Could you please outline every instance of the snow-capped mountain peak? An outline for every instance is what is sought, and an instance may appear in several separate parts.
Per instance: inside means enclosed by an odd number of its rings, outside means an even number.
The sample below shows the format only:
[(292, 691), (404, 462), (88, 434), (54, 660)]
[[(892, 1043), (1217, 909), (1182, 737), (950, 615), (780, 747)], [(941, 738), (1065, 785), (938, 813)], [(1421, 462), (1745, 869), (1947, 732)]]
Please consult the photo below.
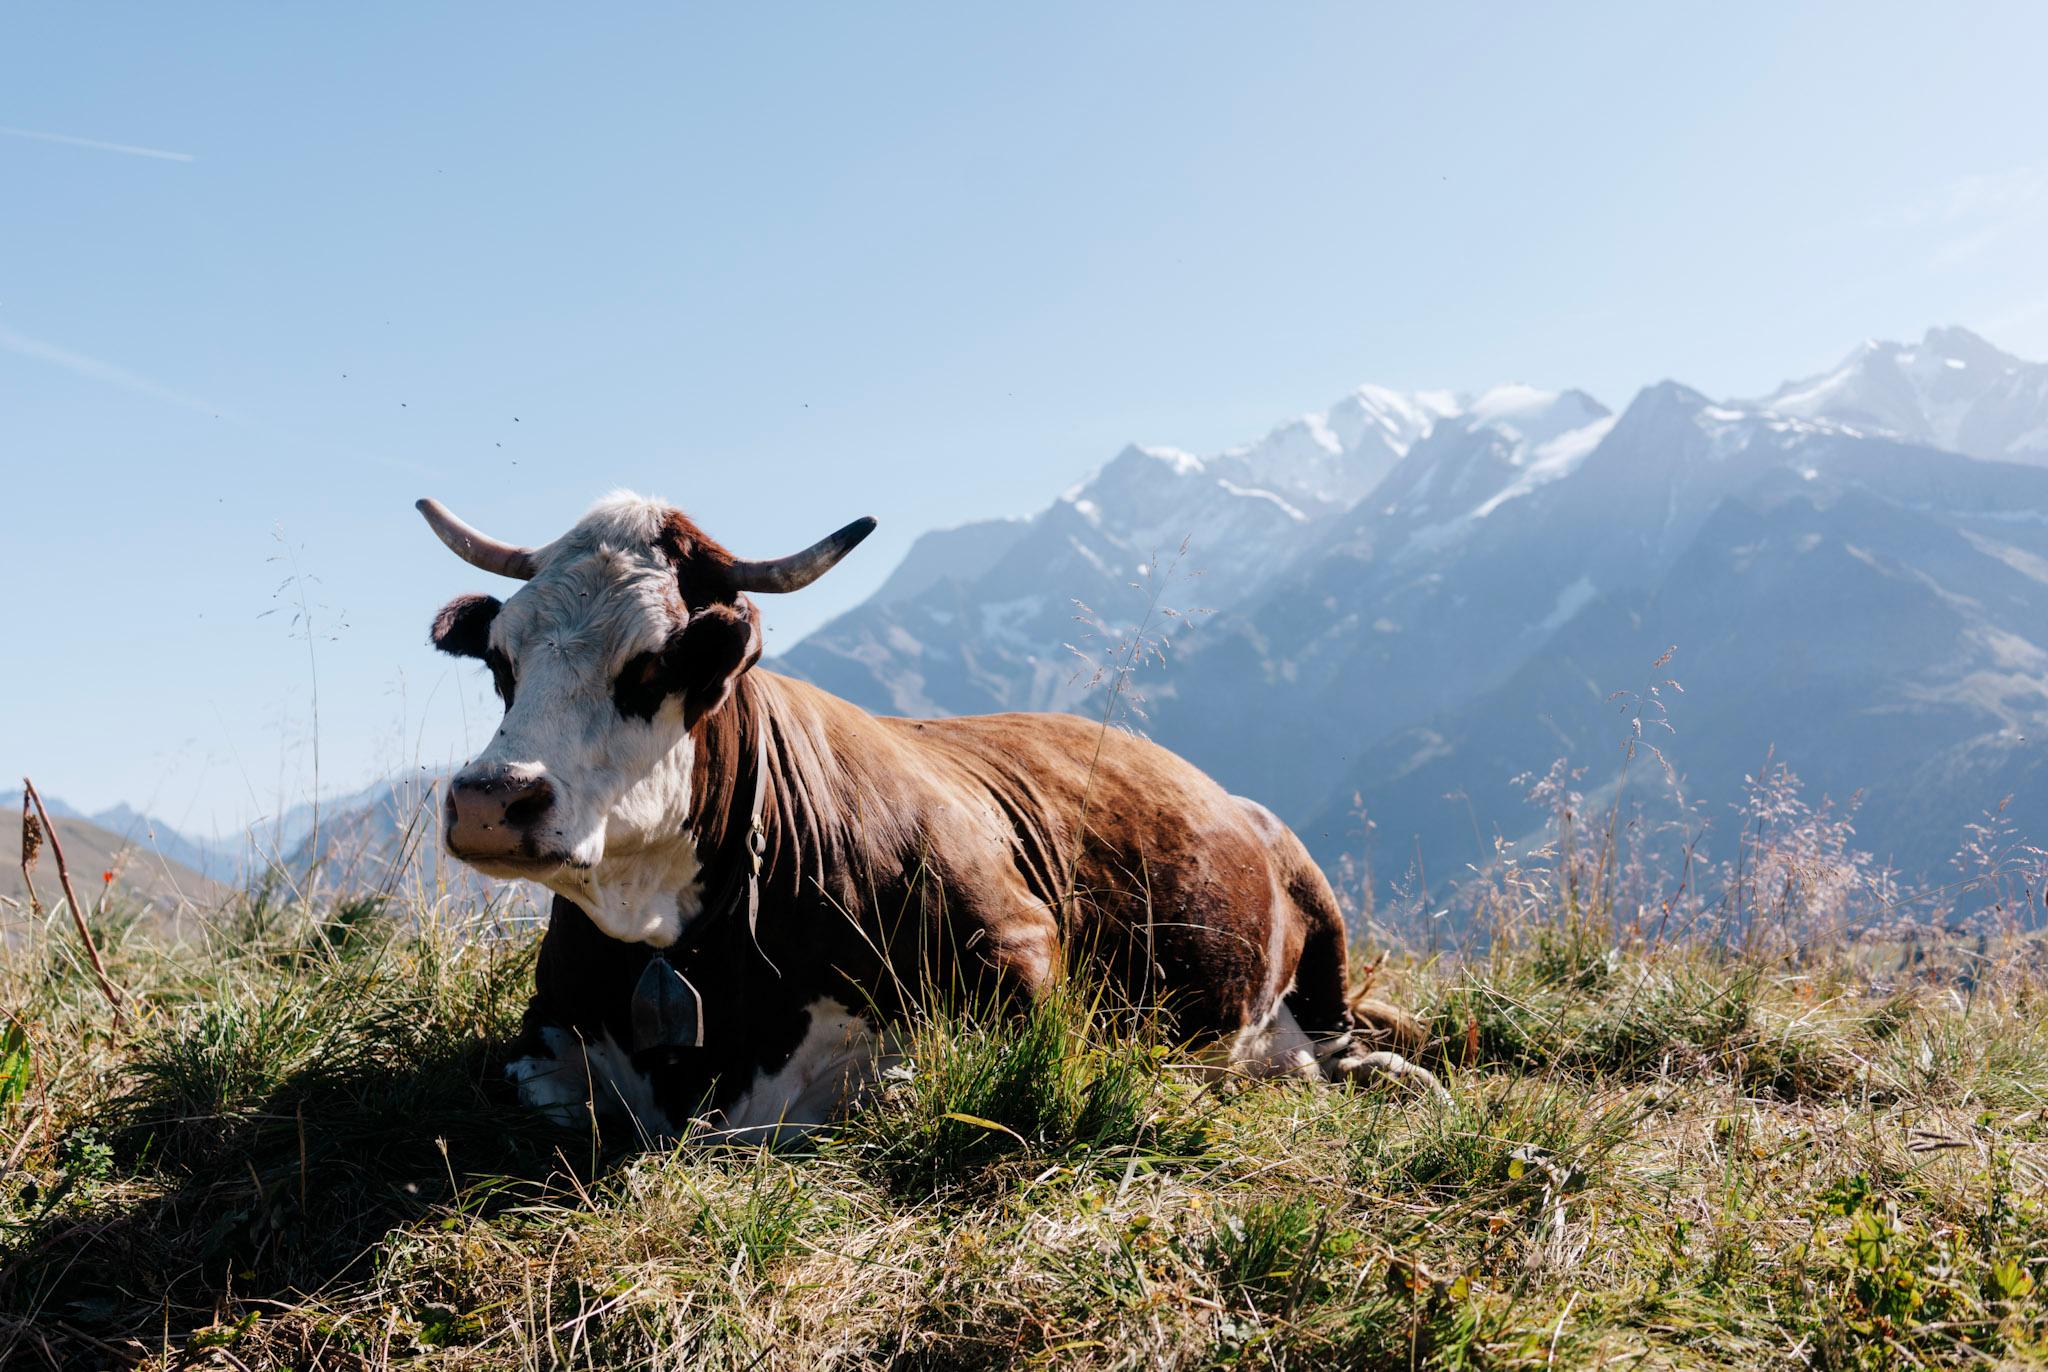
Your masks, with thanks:
[(1830, 372), (1787, 383), (1754, 406), (1806, 419), (1829, 419), (1866, 431), (1993, 460), (2048, 463), (2048, 365), (2027, 362), (2004, 352), (1965, 328), (1931, 327), (1917, 344), (1867, 339)]
[(1519, 382), (1493, 386), (1474, 397), (1464, 409), (1464, 416), (1471, 422), (1495, 428), (1518, 444), (1539, 445), (1608, 415), (1607, 409), (1582, 390), (1549, 391)]
[(1371, 501), (1378, 514), (1413, 530), (1399, 545), (1407, 556), (1428, 555), (1461, 536), (1504, 504), (1572, 473), (1616, 424), (1616, 417), (1583, 390), (1551, 391), (1512, 382), (1479, 392), (1417, 442)]
[(1339, 400), (1326, 411), (1306, 414), (1279, 426), (1255, 442), (1227, 450), (1210, 461), (1217, 474), (1242, 486), (1270, 490), (1303, 511), (1322, 514), (1348, 507), (1378, 484), (1411, 446), (1439, 420), (1457, 412), (1456, 398), (1441, 392), (1406, 394), (1367, 384)]
[(1458, 414), (1463, 407), (1455, 392), (1440, 390), (1405, 393), (1366, 383), (1335, 403), (1323, 418), (1342, 448), (1356, 448), (1367, 433), (1376, 430), (1389, 442), (1405, 450), (1437, 421)]

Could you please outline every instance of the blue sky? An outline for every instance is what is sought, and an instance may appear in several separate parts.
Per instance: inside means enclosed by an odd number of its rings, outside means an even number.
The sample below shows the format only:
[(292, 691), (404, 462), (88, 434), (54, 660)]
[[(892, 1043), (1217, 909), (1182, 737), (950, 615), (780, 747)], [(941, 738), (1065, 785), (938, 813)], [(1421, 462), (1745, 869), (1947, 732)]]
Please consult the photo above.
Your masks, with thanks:
[[(1879, 6), (930, 5), (798, 7), (39, 6), (12, 12), (0, 58), (0, 516), (13, 670), (0, 674), (0, 766), (88, 808), (127, 799), (201, 832), (231, 828), (309, 793), (314, 671), (325, 790), (461, 753), (496, 717), (481, 671), (431, 654), (424, 626), (447, 596), (488, 586), (434, 543), (410, 505), (428, 493), (500, 536), (542, 542), (614, 486), (669, 496), (745, 556), (785, 553), (862, 512), (883, 521), (872, 543), (810, 592), (768, 605), (772, 651), (871, 591), (922, 529), (1036, 507), (1131, 438), (1210, 451), (1369, 380), (1397, 386), (1584, 385), (1610, 404), (1667, 375), (1719, 394), (1752, 394), (1830, 363), (1859, 340), (1959, 322), (2026, 356), (2048, 354), (2048, 108), (2039, 93), (2048, 11), (2039, 5)], [(315, 616), (312, 643), (292, 624), (300, 590)]]

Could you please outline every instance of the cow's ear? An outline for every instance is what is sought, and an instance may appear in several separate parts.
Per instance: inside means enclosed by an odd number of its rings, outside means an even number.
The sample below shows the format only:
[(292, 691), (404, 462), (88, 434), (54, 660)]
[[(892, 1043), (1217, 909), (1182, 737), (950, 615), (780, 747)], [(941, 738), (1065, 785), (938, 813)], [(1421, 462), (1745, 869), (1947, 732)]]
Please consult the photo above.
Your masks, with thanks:
[(664, 651), (667, 679), (683, 698), (686, 727), (691, 727), (726, 701), (736, 681), (761, 657), (762, 645), (758, 614), (751, 600), (743, 596), (733, 603), (715, 603), (695, 612)]
[(465, 595), (452, 600), (436, 615), (430, 633), (430, 641), (440, 651), (459, 657), (484, 658), (488, 649), (490, 628), (502, 605), (498, 600), (486, 595)]

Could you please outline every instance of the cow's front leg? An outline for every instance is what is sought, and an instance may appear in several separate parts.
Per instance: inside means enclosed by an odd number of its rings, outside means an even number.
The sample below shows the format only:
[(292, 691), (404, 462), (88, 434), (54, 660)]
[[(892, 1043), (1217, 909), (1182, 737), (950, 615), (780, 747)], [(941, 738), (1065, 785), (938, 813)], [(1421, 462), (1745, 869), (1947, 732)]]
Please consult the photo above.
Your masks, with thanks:
[(804, 1009), (804, 1029), (794, 1051), (776, 1067), (757, 1068), (747, 1088), (724, 1106), (694, 1120), (688, 1132), (692, 1139), (751, 1144), (787, 1142), (841, 1117), (894, 1058), (887, 1048), (891, 1035), (877, 1032), (864, 1016), (829, 998), (821, 998)]
[(638, 1069), (607, 1028), (589, 1034), (573, 1026), (550, 1022), (530, 1009), (504, 1069), (505, 1079), (514, 1086), (521, 1104), (563, 1127), (587, 1126), (603, 1121), (623, 1122), (648, 1139), (672, 1136), (678, 1131), (656, 1101), (652, 1077)]
[(559, 1126), (568, 1127), (590, 1120), (591, 1098), (589, 1075), (580, 1054), (578, 1037), (563, 1025), (532, 1023), (532, 1017), (509, 1046), (510, 1055), (503, 1068), (504, 1079), (514, 1087), (521, 1105), (540, 1114)]
[(536, 989), (524, 1015), (521, 1030), (509, 1047), (504, 1073), (522, 1104), (560, 1125), (585, 1128), (595, 1123), (623, 1123), (649, 1139), (677, 1133), (670, 1116), (657, 1103), (652, 1073), (636, 1066), (631, 1051), (630, 1004), (633, 987), (647, 965), (650, 949), (608, 938), (575, 903), (556, 895), (536, 962)]

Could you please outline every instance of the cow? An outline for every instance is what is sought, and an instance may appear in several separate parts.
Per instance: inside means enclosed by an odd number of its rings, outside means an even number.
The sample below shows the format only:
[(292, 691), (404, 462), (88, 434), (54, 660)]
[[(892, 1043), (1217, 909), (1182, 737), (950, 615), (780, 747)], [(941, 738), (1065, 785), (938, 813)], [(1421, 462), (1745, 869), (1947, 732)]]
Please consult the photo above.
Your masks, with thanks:
[(800, 553), (768, 561), (741, 560), (667, 503), (621, 492), (602, 499), (565, 534), (540, 548), (516, 547), (478, 532), (429, 499), (417, 506), (442, 542), (476, 568), (525, 583), (505, 601), (472, 593), (449, 602), (432, 621), (433, 646), (487, 665), (505, 712), (488, 746), (452, 776), (444, 796), (444, 847), (487, 877), (534, 880), (554, 893), (529, 1005), (503, 1071), (524, 1104), (565, 1122), (621, 1116), (650, 1139), (703, 1135), (771, 1139), (836, 1119), (887, 1062), (905, 1018), (933, 991), (1016, 1004), (1047, 994), (1076, 964), (1138, 1005), (1155, 1006), (1210, 1064), (1249, 1073), (1338, 1079), (1429, 1076), (1394, 1050), (1413, 1030), (1395, 1011), (1359, 1016), (1347, 991), (1346, 927), (1330, 886), (1295, 835), (1261, 804), (1232, 795), (1186, 760), (1134, 734), (1072, 715), (1017, 713), (945, 719), (877, 717), (808, 683), (759, 668), (763, 630), (753, 595), (797, 591), (831, 568), (875, 527), (861, 518)]

